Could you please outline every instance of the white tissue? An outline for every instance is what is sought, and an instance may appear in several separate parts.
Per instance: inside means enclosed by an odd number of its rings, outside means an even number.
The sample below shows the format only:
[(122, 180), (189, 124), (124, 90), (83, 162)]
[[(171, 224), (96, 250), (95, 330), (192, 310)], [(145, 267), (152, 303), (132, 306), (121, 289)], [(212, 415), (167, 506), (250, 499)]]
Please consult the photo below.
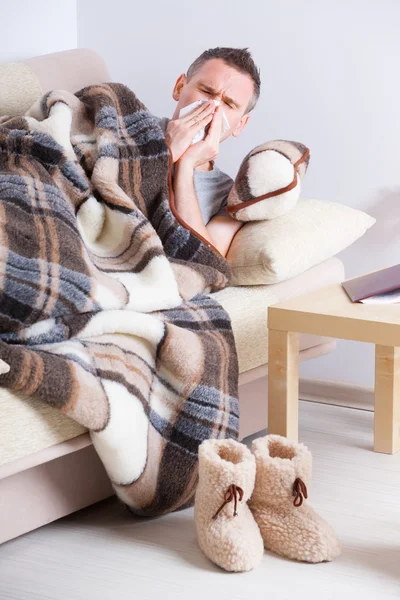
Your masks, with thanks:
[[(182, 117), (193, 111), (197, 107), (207, 102), (208, 101), (203, 99), (194, 102), (184, 107), (180, 110), (179, 117)], [(229, 123), (223, 110), (222, 111), (222, 121), (220, 139), (221, 139), (224, 133), (230, 129)], [(203, 128), (195, 136), (192, 141), (192, 145), (204, 139), (205, 135), (205, 128)], [(214, 100), (214, 104), (217, 106), (221, 104), (219, 100)]]

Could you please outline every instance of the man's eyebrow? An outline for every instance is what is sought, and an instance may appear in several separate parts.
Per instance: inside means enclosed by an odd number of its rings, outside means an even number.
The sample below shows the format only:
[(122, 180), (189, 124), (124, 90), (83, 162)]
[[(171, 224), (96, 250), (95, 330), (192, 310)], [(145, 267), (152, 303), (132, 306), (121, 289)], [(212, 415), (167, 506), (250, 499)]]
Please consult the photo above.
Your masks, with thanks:
[[(240, 108), (240, 105), (233, 99), (225, 95), (224, 94), (224, 99), (228, 104), (232, 104), (233, 105), (238, 109)], [(201, 82), (198, 84), (202, 87), (207, 91), (214, 94), (216, 93), (216, 90), (212, 87), (208, 85)]]

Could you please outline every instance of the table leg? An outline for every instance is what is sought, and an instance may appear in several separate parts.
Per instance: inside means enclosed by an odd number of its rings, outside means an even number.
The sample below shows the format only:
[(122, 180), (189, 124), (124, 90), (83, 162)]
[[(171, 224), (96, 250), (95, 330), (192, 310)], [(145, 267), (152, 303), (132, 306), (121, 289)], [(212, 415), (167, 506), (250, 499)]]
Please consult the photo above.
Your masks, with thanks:
[(400, 347), (389, 347), (376, 345), (375, 354), (375, 403), (374, 426), (374, 451), (379, 452), (393, 454), (400, 450)]
[(295, 333), (269, 329), (268, 352), (268, 433), (282, 435), (294, 441), (298, 441), (298, 373), (299, 351), (299, 335)]

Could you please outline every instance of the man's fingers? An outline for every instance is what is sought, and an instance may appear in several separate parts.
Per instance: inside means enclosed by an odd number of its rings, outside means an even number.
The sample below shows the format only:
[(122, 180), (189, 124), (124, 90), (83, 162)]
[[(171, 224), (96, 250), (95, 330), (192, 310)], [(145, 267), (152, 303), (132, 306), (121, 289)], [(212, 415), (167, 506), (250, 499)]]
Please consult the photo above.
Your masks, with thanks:
[(186, 123), (192, 124), (196, 124), (196, 121), (205, 114), (209, 114), (212, 110), (215, 105), (211, 102), (207, 102), (202, 104), (196, 108), (188, 114), (180, 118), (181, 122)]
[(199, 131), (208, 125), (213, 119), (213, 114), (207, 114), (206, 116), (198, 121), (190, 128), (190, 132), (193, 137)]
[(210, 104), (205, 104), (200, 108), (204, 109), (192, 116), (188, 123), (191, 128), (196, 128), (197, 130), (198, 123), (205, 119), (212, 114), (215, 107), (213, 103), (208, 103)]

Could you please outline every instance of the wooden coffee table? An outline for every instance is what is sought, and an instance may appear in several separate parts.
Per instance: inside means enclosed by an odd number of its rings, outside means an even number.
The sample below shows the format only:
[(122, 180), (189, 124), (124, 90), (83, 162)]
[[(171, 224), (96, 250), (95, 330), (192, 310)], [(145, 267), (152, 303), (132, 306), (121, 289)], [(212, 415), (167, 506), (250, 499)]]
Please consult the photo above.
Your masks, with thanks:
[(299, 333), (313, 334), (356, 341), (374, 343), (376, 347), (375, 368), (374, 451), (392, 454), (400, 450), (400, 304), (384, 305), (366, 305), (359, 303), (352, 303), (340, 283), (282, 302), (268, 308), (269, 346), (268, 377), (268, 432), (279, 434), (294, 440), (298, 440), (298, 358), (299, 350), (298, 339)]

